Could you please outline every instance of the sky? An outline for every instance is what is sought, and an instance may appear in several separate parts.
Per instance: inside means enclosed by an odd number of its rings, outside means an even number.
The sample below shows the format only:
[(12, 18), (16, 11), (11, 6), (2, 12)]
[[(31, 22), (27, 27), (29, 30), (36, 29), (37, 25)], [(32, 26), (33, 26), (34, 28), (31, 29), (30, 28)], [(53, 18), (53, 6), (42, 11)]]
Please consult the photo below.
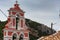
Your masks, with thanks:
[[(27, 18), (40, 23), (47, 25), (49, 27), (51, 27), (51, 22), (53, 22), (54, 23), (53, 28), (54, 30), (59, 31), (60, 29), (60, 20), (59, 16), (60, 12), (59, 13), (60, 7), (60, 0), (18, 0), (18, 2), (20, 6), (20, 7), (24, 12), (25, 10), (25, 18)], [(0, 8), (5, 14), (6, 15), (8, 16), (9, 15), (8, 12), (9, 8), (13, 7), (13, 5), (14, 5), (16, 0), (0, 0)], [(0, 10), (0, 20), (2, 21), (6, 21), (7, 19), (8, 18), (4, 16)], [(56, 24), (55, 25), (55, 23), (56, 23)]]

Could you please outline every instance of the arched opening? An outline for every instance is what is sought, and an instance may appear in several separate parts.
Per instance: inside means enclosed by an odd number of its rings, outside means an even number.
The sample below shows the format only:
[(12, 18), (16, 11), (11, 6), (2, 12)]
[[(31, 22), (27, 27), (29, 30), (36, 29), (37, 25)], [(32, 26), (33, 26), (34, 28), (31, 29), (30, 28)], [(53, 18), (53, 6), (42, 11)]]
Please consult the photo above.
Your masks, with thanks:
[(15, 34), (13, 34), (12, 40), (17, 40), (17, 35)]
[(19, 16), (17, 13), (16, 18), (16, 30), (18, 28)]
[(19, 40), (23, 40), (23, 36), (24, 38), (23, 34), (21, 34)]

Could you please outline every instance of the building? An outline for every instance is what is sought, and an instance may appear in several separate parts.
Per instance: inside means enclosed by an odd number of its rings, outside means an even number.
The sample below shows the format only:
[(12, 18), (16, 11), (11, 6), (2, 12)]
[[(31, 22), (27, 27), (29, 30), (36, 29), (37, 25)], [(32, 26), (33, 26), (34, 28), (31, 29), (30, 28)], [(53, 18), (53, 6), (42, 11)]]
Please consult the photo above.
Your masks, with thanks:
[(36, 40), (60, 40), (60, 31), (59, 31), (53, 34), (48, 36), (44, 36)]
[(4, 34), (3, 40), (29, 40), (29, 31), (25, 23), (24, 11), (19, 7), (18, 1), (15, 1), (17, 2), (13, 5), (15, 6), (11, 8), (7, 11), (9, 12), (8, 20), (7, 24), (6, 24), (4, 29), (3, 30), (3, 36)]

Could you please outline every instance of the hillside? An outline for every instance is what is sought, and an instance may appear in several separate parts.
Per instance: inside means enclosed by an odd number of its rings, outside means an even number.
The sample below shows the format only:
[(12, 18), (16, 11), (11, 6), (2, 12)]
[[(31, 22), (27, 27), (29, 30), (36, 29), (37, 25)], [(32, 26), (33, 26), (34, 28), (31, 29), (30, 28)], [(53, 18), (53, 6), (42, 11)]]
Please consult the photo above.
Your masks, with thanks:
[(3, 32), (2, 34), (3, 30), (3, 29), (5, 25), (7, 22), (8, 21), (2, 21), (4, 22), (0, 21), (0, 40), (3, 39)]
[(52, 34), (56, 32), (57, 31), (53, 30), (52, 29), (53, 33), (51, 33), (51, 28), (50, 28), (47, 26), (41, 23), (38, 23), (34, 21), (27, 19), (26, 20), (26, 24), (28, 27), (30, 31), (30, 35), (31, 39), (29, 40), (35, 40), (40, 37), (43, 36), (51, 35)]
[[(47, 26), (43, 24), (39, 23), (36, 22), (29, 19), (26, 19), (26, 25), (27, 25), (30, 32), (29, 36), (30, 34), (30, 40), (36, 40), (40, 37), (42, 36), (46, 36), (51, 34), (51, 29)], [(0, 21), (0, 38), (2, 38), (3, 37), (2, 30), (7, 22), (8, 21), (2, 21), (4, 22)], [(53, 34), (54, 33), (57, 31), (53, 30)]]

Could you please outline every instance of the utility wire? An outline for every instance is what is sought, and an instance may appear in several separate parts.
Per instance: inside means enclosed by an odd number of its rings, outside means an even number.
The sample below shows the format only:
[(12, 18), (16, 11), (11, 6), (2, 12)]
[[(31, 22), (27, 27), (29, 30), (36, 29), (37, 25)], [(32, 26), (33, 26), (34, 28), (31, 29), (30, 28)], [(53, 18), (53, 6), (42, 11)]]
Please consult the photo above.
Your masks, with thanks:
[(7, 18), (7, 14), (6, 16), (5, 14), (0, 8), (0, 10), (5, 17)]

